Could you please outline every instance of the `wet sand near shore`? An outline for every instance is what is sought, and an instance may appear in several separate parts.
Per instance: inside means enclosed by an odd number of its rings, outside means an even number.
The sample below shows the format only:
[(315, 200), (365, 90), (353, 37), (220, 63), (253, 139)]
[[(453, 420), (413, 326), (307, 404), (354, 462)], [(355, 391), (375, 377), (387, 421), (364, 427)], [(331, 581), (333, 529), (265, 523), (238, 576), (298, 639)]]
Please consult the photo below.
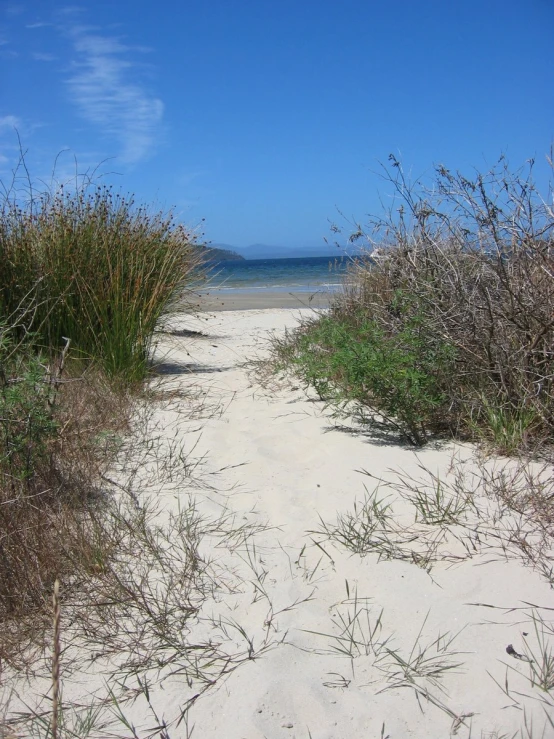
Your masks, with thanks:
[(317, 309), (328, 308), (333, 294), (328, 291), (283, 291), (260, 290), (256, 291), (237, 291), (213, 289), (199, 294), (199, 310), (211, 312), (245, 310), (310, 308)]

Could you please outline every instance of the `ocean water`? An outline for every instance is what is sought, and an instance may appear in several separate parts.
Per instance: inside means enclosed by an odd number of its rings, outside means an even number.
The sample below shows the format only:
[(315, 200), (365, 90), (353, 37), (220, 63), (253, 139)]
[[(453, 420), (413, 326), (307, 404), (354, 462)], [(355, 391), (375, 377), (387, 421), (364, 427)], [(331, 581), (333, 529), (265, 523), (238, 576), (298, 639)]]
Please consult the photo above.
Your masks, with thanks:
[(216, 288), (223, 291), (228, 290), (235, 292), (249, 292), (257, 290), (270, 290), (278, 292), (282, 290), (293, 290), (297, 292), (322, 291), (335, 291), (340, 286), (342, 276), (351, 260), (347, 257), (308, 257), (302, 258), (268, 259), (225, 261), (211, 268), (209, 278), (209, 289)]

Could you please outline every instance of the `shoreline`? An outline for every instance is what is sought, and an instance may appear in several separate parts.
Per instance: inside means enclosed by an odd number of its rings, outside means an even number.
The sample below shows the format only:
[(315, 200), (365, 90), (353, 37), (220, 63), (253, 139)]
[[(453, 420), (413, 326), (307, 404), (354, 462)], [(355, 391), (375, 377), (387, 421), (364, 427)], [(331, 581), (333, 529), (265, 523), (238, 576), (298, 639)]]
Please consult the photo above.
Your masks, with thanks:
[(197, 307), (199, 311), (204, 312), (285, 309), (311, 309), (320, 310), (329, 308), (334, 291), (324, 290), (309, 290), (297, 288), (285, 289), (262, 289), (252, 290), (236, 288), (223, 290), (215, 289), (198, 293), (197, 298)]

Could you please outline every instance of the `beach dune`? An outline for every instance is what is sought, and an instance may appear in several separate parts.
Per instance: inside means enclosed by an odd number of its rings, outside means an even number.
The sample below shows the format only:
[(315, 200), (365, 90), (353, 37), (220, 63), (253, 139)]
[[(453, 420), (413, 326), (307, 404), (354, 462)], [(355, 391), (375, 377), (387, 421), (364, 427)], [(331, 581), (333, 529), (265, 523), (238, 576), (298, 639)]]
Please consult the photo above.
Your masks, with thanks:
[[(159, 492), (155, 504), (174, 513), (194, 497), (198, 512), (211, 518), (222, 516), (252, 533), (206, 549), (204, 555), (220, 575), (187, 637), (194, 644), (198, 634), (229, 654), (229, 663), (238, 665), (212, 684), (191, 685), (177, 669), (161, 683), (150, 682), (149, 700), (168, 727), (168, 736), (210, 739), (406, 739), (487, 738), (507, 736), (553, 737), (547, 716), (552, 712), (551, 695), (531, 680), (529, 649), (537, 655), (553, 635), (542, 628), (554, 603), (550, 584), (530, 561), (499, 541), (505, 518), (489, 522), (437, 524), (415, 519), (414, 491), (398, 485), (398, 472), (408, 481), (421, 481), (427, 473), (448, 481), (457, 469), (471, 473), (477, 468), (472, 446), (437, 441), (420, 450), (376, 428), (359, 428), (344, 419), (333, 418), (322, 402), (297, 385), (271, 376), (263, 386), (246, 359), (258, 359), (263, 370), (270, 334), (294, 327), (305, 309), (261, 309), (259, 304), (281, 306), (294, 296), (274, 295), (225, 297), (210, 293), (203, 304), (225, 309), (173, 319), (157, 350), (167, 370), (158, 381), (165, 390), (179, 392), (179, 412), (160, 409), (159, 432), (185, 443), (195, 475), (210, 484)], [(64, 687), (64, 698), (82, 699), (103, 685), (101, 672), (74, 675)], [(142, 697), (122, 707), (140, 736), (147, 736), (153, 715)], [(349, 539), (366, 543), (361, 554), (343, 544)], [(179, 722), (179, 706), (192, 699), (186, 719)], [(519, 735), (525, 721), (536, 733)], [(200, 397), (204, 413), (191, 414)], [(494, 500), (480, 502), (493, 513)]]

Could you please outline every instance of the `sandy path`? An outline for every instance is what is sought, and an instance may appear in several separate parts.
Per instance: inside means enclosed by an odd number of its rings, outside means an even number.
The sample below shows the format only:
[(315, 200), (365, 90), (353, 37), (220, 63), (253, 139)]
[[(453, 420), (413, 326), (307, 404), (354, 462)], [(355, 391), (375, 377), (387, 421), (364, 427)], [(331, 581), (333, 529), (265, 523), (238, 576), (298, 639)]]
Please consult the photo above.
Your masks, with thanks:
[[(302, 389), (289, 386), (261, 388), (243, 365), (245, 359), (265, 354), (268, 332), (296, 325), (297, 310), (226, 311), (177, 319), (159, 347), (163, 388), (181, 392), (175, 408), (162, 407), (156, 420), (161, 437), (182, 442), (194, 475), (207, 485), (180, 484), (154, 493), (163, 515), (186, 507), (192, 494), (203, 515), (232, 517), (233, 526), (259, 526), (259, 531), (246, 539), (214, 548), (208, 536), (203, 554), (212, 561), (216, 585), (196, 618), (183, 621), (185, 648), (180, 661), (189, 660), (189, 646), (205, 639), (223, 649), (239, 667), (218, 682), (192, 706), (186, 723), (171, 723), (199, 688), (198, 681), (188, 683), (182, 670), (155, 686), (150, 672), (150, 698), (157, 717), (144, 705), (144, 694), (122, 706), (138, 737), (225, 739), (442, 739), (451, 736), (493, 739), (512, 737), (527, 739), (554, 736), (545, 714), (553, 714), (554, 671), (553, 600), (550, 584), (528, 564), (504, 534), (511, 520), (501, 505), (484, 499), (479, 504), (495, 513), (495, 525), (462, 517), (464, 524), (447, 526), (415, 524), (413, 500), (382, 484), (379, 495), (393, 505), (393, 516), (371, 534), (375, 541), (386, 528), (391, 557), (380, 558), (374, 550), (362, 557), (329, 540), (319, 531), (322, 521), (335, 526), (338, 514), (352, 513), (376, 483), (360, 470), (391, 480), (391, 469), (402, 470), (411, 478), (422, 476), (418, 464), (445, 478), (455, 456), (466, 470), (474, 469), (470, 446), (431, 445), (417, 452), (397, 440), (335, 427), (319, 401), (308, 398)], [(105, 694), (109, 662), (94, 661), (79, 672), (70, 672), (65, 652), (62, 659), (64, 699), (86, 705), (89, 696)], [(549, 694), (529, 681), (530, 663), (515, 656), (525, 653), (525, 637), (538, 660), (532, 664), (552, 682)], [(48, 664), (43, 681), (15, 687), (28, 705), (49, 690)], [(542, 669), (533, 613), (546, 623), (538, 625), (548, 669)], [(134, 693), (136, 677), (117, 687)], [(119, 723), (113, 730), (116, 737), (131, 735)], [(166, 721), (168, 732), (154, 728)]]
[[(240, 365), (244, 359), (263, 352), (268, 330), (280, 331), (296, 322), (297, 311), (265, 310), (218, 313), (186, 321), (186, 327), (207, 333), (202, 339), (171, 338), (171, 362), (196, 365), (200, 375), (175, 375), (170, 382), (201, 384), (210, 399), (226, 408), (223, 415), (207, 420), (196, 437), (195, 454), (206, 457), (205, 471), (231, 466), (217, 477), (220, 488), (230, 491), (225, 504), (247, 520), (258, 519), (274, 527), (260, 536), (248, 555), (252, 559), (251, 576), (229, 610), (259, 644), (267, 634), (278, 647), (244, 666), (194, 708), (195, 736), (237, 738), (312, 737), (316, 739), (374, 737), (438, 739), (449, 736), (493, 737), (514, 734), (534, 712), (536, 736), (542, 736), (544, 713), (539, 701), (545, 695), (528, 684), (528, 663), (507, 656), (507, 644), (522, 652), (522, 630), (533, 630), (526, 615), (468, 605), (481, 602), (501, 607), (523, 607), (524, 602), (554, 607), (551, 588), (535, 571), (488, 549), (469, 558), (463, 546), (447, 543), (441, 551), (466, 556), (464, 560), (435, 562), (430, 573), (410, 561), (379, 561), (375, 553), (362, 558), (328, 542), (316, 547), (323, 537), (307, 533), (318, 528), (320, 518), (333, 523), (338, 512), (353, 511), (354, 501), (364, 499), (364, 485), (373, 490), (374, 482), (359, 472), (362, 468), (381, 478), (393, 467), (418, 476), (418, 463), (445, 475), (454, 455), (468, 460), (471, 449), (452, 445), (415, 451), (398, 442), (381, 440), (333, 428), (319, 403), (308, 399), (301, 389), (262, 390)], [(368, 638), (382, 610), (382, 626), (374, 638), (411, 662), (441, 635), (461, 633), (450, 646), (445, 637), (425, 653), (430, 673), (425, 677), (425, 665), (403, 672), (384, 646), (376, 657)], [(531, 698), (508, 698), (492, 680), (504, 684), (507, 666), (510, 686)], [(398, 502), (400, 518), (408, 511), (406, 501)], [(344, 635), (355, 628), (354, 644)], [(168, 690), (168, 706), (178, 695)], [(426, 691), (439, 708), (420, 695)], [(442, 672), (444, 663), (459, 666)], [(413, 685), (420, 689), (419, 703)]]

